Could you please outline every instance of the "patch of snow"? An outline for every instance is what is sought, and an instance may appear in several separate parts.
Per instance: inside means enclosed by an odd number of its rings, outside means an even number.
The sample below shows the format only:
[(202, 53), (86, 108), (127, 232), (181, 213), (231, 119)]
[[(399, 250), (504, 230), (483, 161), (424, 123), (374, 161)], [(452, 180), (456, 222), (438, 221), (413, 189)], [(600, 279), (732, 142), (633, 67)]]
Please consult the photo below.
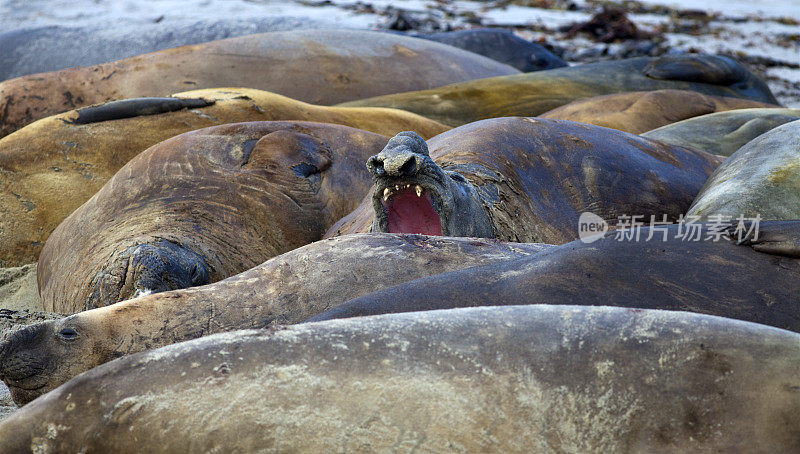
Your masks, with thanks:
[(796, 0), (702, 0), (640, 0), (642, 3), (654, 5), (662, 5), (682, 9), (704, 10), (717, 12), (727, 17), (743, 16), (776, 17), (789, 17), (800, 19), (800, 6)]

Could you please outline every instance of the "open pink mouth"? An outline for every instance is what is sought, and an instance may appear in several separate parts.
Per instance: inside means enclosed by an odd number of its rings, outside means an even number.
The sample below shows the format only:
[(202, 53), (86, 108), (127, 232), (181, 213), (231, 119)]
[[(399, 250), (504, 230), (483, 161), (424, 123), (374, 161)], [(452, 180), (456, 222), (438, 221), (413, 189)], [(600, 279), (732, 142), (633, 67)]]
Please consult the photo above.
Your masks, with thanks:
[(442, 236), (442, 231), (440, 219), (433, 206), (430, 195), (426, 189), (419, 196), (413, 187), (408, 187), (393, 193), (389, 199), (384, 201), (384, 208), (388, 216), (388, 231), (392, 233), (401, 233), (420, 234)]

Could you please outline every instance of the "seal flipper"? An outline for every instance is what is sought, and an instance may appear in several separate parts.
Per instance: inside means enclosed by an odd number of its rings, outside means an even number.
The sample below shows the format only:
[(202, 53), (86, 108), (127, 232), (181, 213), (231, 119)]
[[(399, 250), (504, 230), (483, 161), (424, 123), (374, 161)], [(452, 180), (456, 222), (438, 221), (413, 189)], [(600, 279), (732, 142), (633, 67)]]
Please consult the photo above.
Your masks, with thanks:
[(146, 115), (152, 115), (180, 110), (186, 108), (195, 108), (206, 107), (216, 102), (198, 98), (145, 97), (113, 101), (99, 105), (78, 109), (78, 117), (71, 122), (75, 124), (87, 124)]
[(657, 79), (672, 80), (706, 83), (716, 85), (730, 85), (747, 79), (749, 71), (737, 61), (729, 57), (713, 55), (697, 54), (682, 54), (680, 55), (669, 55), (661, 57), (649, 63), (643, 71), (646, 76)]
[[(750, 221), (745, 223), (737, 230), (738, 223), (733, 223), (728, 231), (732, 239), (740, 245), (750, 246), (756, 251), (768, 254), (777, 255), (795, 258), (800, 258), (800, 221), (763, 221), (755, 225)], [(738, 234), (740, 230), (745, 232), (740, 238)]]

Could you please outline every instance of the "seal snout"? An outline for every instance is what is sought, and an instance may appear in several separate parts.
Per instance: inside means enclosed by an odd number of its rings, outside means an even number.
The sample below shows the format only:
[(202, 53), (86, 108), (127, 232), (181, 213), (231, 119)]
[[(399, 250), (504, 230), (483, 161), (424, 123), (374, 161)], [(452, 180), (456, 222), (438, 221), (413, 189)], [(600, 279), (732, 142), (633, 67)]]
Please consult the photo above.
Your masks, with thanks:
[(414, 175), (422, 169), (424, 159), (429, 156), (427, 145), (424, 139), (414, 132), (406, 131), (398, 134), (389, 141), (386, 146), (380, 153), (369, 158), (366, 165), (368, 169), (376, 178), (395, 177), (409, 177)]
[(423, 138), (414, 132), (406, 131), (394, 136), (382, 151), (367, 160), (367, 168), (375, 178), (381, 178), (392, 177), (396, 178), (405, 177), (410, 177), (417, 174), (422, 169), (423, 161), (428, 155), (428, 146)]
[[(144, 243), (129, 247), (111, 264), (95, 277), (93, 301), (106, 305), (148, 294), (203, 285), (210, 283), (210, 269), (204, 258), (187, 246), (163, 239), (150, 243)], [(84, 309), (91, 309), (98, 306), (89, 306)]]
[(43, 334), (52, 323), (48, 322), (35, 324), (13, 332), (4, 342), (0, 343), (0, 379), (12, 378), (10, 379), (24, 378), (30, 375), (26, 372), (24, 367), (20, 367), (19, 362), (20, 358), (29, 356), (26, 352), (36, 348), (40, 342)]
[(10, 390), (12, 398), (17, 405), (23, 405), (43, 393), (42, 389), (47, 380), (50, 365), (44, 352), (45, 339), (50, 331), (54, 322), (45, 322), (26, 327), (11, 334), (8, 339), (0, 344), (0, 379), (6, 383)]
[(387, 176), (396, 177), (413, 176), (419, 169), (419, 165), (416, 158), (412, 152), (396, 153), (389, 156), (382, 153), (369, 158), (368, 164), (368, 168), (375, 177), (383, 177)]

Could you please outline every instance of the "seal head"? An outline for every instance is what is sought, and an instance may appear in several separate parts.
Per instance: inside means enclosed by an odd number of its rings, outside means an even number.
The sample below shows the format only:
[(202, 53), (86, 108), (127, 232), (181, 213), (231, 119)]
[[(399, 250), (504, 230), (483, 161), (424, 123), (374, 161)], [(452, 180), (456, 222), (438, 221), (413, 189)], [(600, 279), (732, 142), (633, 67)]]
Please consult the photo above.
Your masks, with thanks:
[[(97, 339), (103, 334), (95, 330), (80, 319), (73, 316), (58, 320), (52, 320), (32, 325), (12, 333), (5, 342), (0, 343), (0, 378), (8, 387), (15, 405), (21, 406), (50, 391), (64, 381), (53, 380), (54, 377), (71, 377), (84, 371), (96, 364), (96, 356), (105, 354), (105, 350)], [(77, 349), (85, 353), (78, 355), (72, 354)]]
[(430, 235), (461, 236), (494, 238), (492, 224), (476, 189), (469, 181), (457, 172), (443, 170), (431, 159), (425, 140), (414, 132), (405, 131), (392, 138), (380, 153), (369, 158), (366, 165), (376, 180), (373, 192), (374, 219), (371, 231), (387, 233), (410, 233)]

